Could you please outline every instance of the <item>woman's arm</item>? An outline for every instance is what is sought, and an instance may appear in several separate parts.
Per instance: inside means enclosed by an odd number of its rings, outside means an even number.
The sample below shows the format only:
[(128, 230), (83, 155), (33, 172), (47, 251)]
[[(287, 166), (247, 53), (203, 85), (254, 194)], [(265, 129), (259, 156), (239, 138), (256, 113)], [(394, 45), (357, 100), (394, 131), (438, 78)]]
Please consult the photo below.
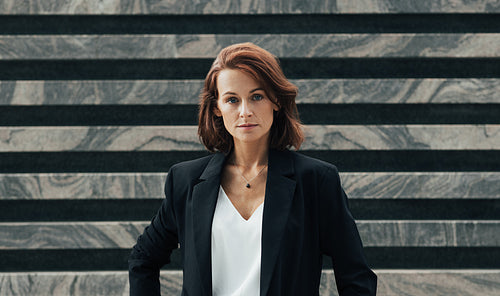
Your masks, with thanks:
[(348, 208), (347, 197), (341, 186), (339, 174), (336, 168), (332, 165), (326, 172), (324, 176), (319, 189), (320, 207), (320, 232), (322, 252), (332, 258), (337, 287), (340, 296), (353, 295), (376, 295), (376, 283), (377, 277), (368, 266), (363, 253), (362, 243), (354, 220)]
[(177, 226), (173, 204), (173, 174), (172, 169), (168, 173), (165, 185), (165, 193), (166, 197), (163, 201), (161, 207), (149, 226), (146, 227), (143, 234), (138, 238), (137, 243), (134, 247), (128, 261), (129, 265), (129, 273), (130, 295), (160, 295), (159, 271), (162, 266), (170, 262), (170, 254), (178, 245)]

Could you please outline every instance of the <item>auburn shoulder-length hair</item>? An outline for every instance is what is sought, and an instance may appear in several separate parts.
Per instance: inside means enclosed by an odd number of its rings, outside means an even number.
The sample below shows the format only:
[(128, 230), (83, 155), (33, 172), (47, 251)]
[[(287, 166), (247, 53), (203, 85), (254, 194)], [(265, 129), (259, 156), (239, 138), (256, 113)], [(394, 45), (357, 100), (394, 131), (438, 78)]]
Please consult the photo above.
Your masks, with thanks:
[(225, 128), (222, 117), (216, 116), (214, 111), (217, 106), (218, 95), (217, 86), (217, 79), (220, 72), (225, 69), (240, 70), (250, 75), (262, 85), (268, 97), (279, 107), (279, 111), (274, 111), (273, 123), (270, 132), (270, 148), (281, 150), (293, 147), (298, 150), (304, 140), (304, 136), (295, 100), (298, 92), (297, 87), (287, 80), (279, 64), (279, 59), (267, 51), (251, 43), (241, 43), (229, 46), (221, 50), (212, 65), (205, 79), (205, 83), (200, 95), (198, 135), (207, 149), (212, 152), (220, 151), (226, 154), (230, 152), (234, 145), (233, 138)]

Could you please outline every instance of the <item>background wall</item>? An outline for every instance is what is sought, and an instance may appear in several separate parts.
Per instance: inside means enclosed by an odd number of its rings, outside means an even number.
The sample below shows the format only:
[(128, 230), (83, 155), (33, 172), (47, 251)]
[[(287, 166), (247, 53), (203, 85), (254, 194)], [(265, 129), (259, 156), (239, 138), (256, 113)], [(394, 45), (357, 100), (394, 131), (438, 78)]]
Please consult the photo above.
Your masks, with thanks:
[[(1, 1), (0, 6), (0, 295), (126, 295), (128, 291), (126, 259), (135, 240), (161, 203), (164, 175), (172, 164), (207, 154), (196, 137), (197, 97), (204, 77), (218, 51), (231, 43), (250, 41), (280, 56), (285, 73), (300, 87), (299, 109), (309, 137), (300, 152), (337, 164), (371, 264), (379, 277), (379, 295), (498, 295), (500, 285), (500, 4), (497, 0), (469, 1), (402, 1), (380, 0), (352, 1), (131, 1), (119, 0), (97, 1)], [(182, 278), (179, 254), (174, 252), (173, 261), (162, 273), (162, 288), (165, 294), (179, 295)], [(326, 260), (320, 295), (336, 295), (330, 260)]]

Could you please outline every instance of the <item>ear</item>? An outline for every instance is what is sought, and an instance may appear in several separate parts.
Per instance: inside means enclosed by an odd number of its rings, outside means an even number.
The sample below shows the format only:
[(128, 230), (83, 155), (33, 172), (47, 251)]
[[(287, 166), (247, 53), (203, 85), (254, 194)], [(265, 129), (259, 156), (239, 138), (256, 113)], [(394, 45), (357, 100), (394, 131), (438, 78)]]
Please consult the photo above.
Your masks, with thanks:
[(212, 112), (213, 110), (213, 112), (217, 117), (221, 117), (222, 116), (221, 112), (218, 107), (217, 104), (215, 107), (214, 105)]
[(277, 112), (278, 111), (280, 110), (279, 100), (276, 97), (272, 96), (271, 97), (270, 101), (272, 102), (273, 106), (273, 110)]

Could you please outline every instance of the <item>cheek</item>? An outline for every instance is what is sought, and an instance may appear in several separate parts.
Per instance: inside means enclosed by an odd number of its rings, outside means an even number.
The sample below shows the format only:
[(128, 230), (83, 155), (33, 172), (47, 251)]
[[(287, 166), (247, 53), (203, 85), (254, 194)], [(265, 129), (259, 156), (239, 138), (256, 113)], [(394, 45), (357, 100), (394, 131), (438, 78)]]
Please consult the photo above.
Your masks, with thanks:
[(232, 112), (228, 112), (228, 110), (221, 109), (221, 114), (224, 126), (225, 126), (226, 130), (230, 131), (233, 125), (233, 123), (235, 120), (233, 117)]
[(228, 121), (228, 122), (234, 120), (235, 115), (231, 108), (226, 106), (225, 108), (223, 105), (223, 107), (219, 109), (222, 117), (225, 122)]
[(276, 111), (272, 108), (270, 108), (267, 112), (267, 121), (269, 121), (272, 125), (272, 123), (274, 120)]

